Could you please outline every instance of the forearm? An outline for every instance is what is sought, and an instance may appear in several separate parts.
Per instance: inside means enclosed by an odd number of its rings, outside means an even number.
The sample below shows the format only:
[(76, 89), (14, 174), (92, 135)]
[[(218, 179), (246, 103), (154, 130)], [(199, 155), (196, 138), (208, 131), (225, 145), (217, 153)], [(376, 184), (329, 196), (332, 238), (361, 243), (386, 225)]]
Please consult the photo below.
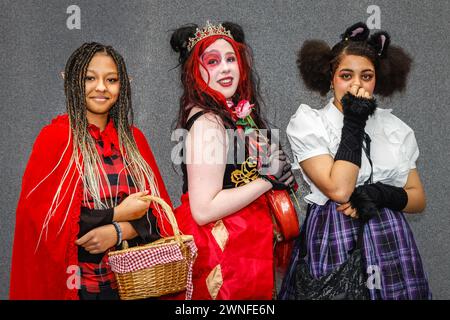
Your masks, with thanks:
[(94, 229), (111, 223), (113, 220), (113, 209), (90, 209), (86, 207), (81, 207), (80, 211), (79, 230), (79, 237)]
[[(407, 179), (411, 182), (404, 187), (397, 187), (379, 182), (372, 184), (363, 185), (356, 188), (351, 198), (352, 205), (357, 208), (358, 206), (356, 202), (366, 203), (372, 203), (379, 209), (384, 208), (388, 208), (395, 211), (400, 211), (412, 213), (422, 212), (425, 207), (425, 195), (420, 183), (414, 183), (414, 173), (410, 175), (411, 179)], [(361, 211), (362, 207), (357, 210), (364, 215), (365, 213)], [(373, 216), (373, 212), (368, 215), (369, 216)], [(359, 197), (361, 200), (356, 201)]]
[(355, 187), (362, 158), (362, 147), (365, 141), (366, 146), (370, 144), (370, 137), (365, 133), (364, 129), (369, 116), (373, 114), (376, 108), (376, 102), (368, 93), (357, 86), (352, 88), (353, 92), (345, 94), (341, 100), (343, 111), (343, 124), (339, 146), (334, 157), (334, 161), (330, 176), (332, 189), (329, 198), (340, 203), (344, 203), (348, 201)]
[(426, 206), (426, 199), (423, 190), (422, 190), (418, 188), (405, 188), (406, 193), (407, 191), (408, 197), (408, 202), (406, 206), (402, 211), (406, 213), (419, 213), (423, 212)]
[(149, 210), (145, 215), (138, 219), (129, 221), (129, 222), (136, 232), (137, 232), (138, 236), (135, 240), (142, 243), (149, 243), (156, 240), (160, 238), (160, 231), (159, 231), (156, 217), (152, 214), (152, 209)]
[(352, 163), (345, 161), (338, 160), (334, 162), (330, 174), (330, 180), (329, 184), (331, 188), (328, 191), (326, 195), (332, 200), (339, 203), (347, 203), (356, 186), (359, 171), (359, 167)]
[(347, 203), (355, 187), (359, 171), (359, 167), (352, 163), (347, 161), (338, 160), (336, 161), (329, 155), (320, 155), (301, 162), (300, 165), (309, 178), (325, 196), (334, 201), (340, 203)]
[(119, 225), (122, 231), (122, 239), (125, 240), (129, 240), (134, 238), (138, 236), (138, 234), (131, 224), (128, 222), (120, 222)]
[(407, 192), (408, 198), (407, 204), (402, 211), (408, 213), (421, 213), (425, 208), (426, 204), (426, 200), (425, 191), (420, 179), (418, 169), (412, 169), (409, 174), (407, 181), (403, 189)]
[(225, 217), (238, 211), (257, 199), (263, 194), (272, 188), (270, 183), (260, 178), (258, 179), (238, 188), (226, 189), (221, 190), (211, 199), (202, 200), (198, 201), (195, 194), (190, 193), (191, 198), (190, 203), (193, 217), (196, 222), (201, 225), (216, 221)]

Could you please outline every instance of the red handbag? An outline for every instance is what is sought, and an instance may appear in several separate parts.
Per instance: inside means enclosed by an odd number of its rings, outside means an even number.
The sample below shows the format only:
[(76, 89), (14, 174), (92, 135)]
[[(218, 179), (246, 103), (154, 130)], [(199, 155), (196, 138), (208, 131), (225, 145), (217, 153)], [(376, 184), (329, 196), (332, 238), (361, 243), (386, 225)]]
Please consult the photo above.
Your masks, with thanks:
[(282, 237), (281, 241), (288, 241), (293, 239), (298, 236), (300, 232), (299, 223), (295, 207), (291, 199), (287, 190), (269, 190), (266, 194), (270, 210), (275, 220), (276, 226), (278, 230)]

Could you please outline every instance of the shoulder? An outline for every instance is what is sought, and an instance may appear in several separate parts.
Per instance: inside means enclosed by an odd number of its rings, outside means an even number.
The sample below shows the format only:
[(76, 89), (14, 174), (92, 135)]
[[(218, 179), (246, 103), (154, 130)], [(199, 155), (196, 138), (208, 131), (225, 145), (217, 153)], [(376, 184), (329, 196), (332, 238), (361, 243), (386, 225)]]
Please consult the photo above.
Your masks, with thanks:
[(325, 133), (324, 123), (321, 115), (322, 109), (314, 109), (309, 106), (305, 104), (301, 104), (298, 108), (294, 115), (291, 117), (286, 131), (288, 136), (298, 135), (299, 133), (306, 132), (312, 132)]
[(137, 140), (135, 141), (139, 140), (146, 139), (144, 134), (143, 133), (139, 128), (134, 125), (132, 125), (131, 128), (132, 133), (134, 137)]
[(56, 117), (52, 119), (50, 123), (42, 128), (36, 139), (35, 144), (40, 144), (44, 143), (50, 147), (54, 147), (67, 142), (70, 136), (70, 128), (68, 116), (67, 114), (63, 114)]
[(56, 132), (57, 131), (62, 131), (70, 128), (69, 118), (67, 114), (62, 114), (58, 115), (50, 121), (50, 123), (43, 128), (43, 130)]
[[(60, 115), (53, 119), (51, 123), (42, 128), (35, 141), (34, 142), (28, 162), (26, 171), (24, 175), (28, 176), (29, 172), (33, 172), (32, 176), (41, 177), (49, 172), (62, 161), (63, 164), (68, 164), (72, 153), (71, 135), (69, 121), (67, 115)], [(61, 168), (67, 168), (63, 165), (58, 167)]]
[(419, 149), (413, 129), (403, 121), (393, 114), (391, 109), (381, 109), (377, 108), (375, 115), (377, 134), (381, 134), (385, 138), (382, 140), (393, 146), (403, 154), (410, 162), (410, 168), (412, 169), (416, 167), (415, 161), (418, 159), (419, 153)]
[(329, 147), (331, 143), (330, 136), (325, 125), (321, 114), (323, 109), (316, 110), (304, 104), (302, 104), (291, 118), (286, 131), (289, 142), (297, 163), (318, 155), (329, 154)]
[(131, 131), (137, 146), (142, 156), (143, 155), (148, 161), (147, 157), (149, 156), (149, 154), (153, 157), (149, 141), (142, 131), (137, 127), (133, 125), (131, 127)]
[(392, 113), (392, 109), (385, 109), (377, 108), (374, 118), (377, 126), (382, 128), (382, 130), (388, 138), (393, 138), (397, 137), (399, 140), (403, 140), (408, 135), (414, 134), (412, 128), (399, 118)]
[[(191, 127), (195, 130), (195, 129), (202, 128), (212, 129), (225, 130), (224, 123), (220, 116), (210, 111), (197, 107), (193, 107), (189, 115), (188, 120), (192, 120), (196, 117)], [(196, 114), (202, 113), (197, 118)]]

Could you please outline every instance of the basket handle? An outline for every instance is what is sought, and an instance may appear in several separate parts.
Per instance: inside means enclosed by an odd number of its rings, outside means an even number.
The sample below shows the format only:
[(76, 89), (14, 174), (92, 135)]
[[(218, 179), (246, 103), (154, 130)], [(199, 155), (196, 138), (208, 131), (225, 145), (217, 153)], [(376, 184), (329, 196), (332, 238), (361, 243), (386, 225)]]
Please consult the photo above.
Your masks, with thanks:
[(144, 201), (148, 201), (155, 202), (161, 206), (164, 211), (167, 218), (171, 225), (174, 232), (174, 236), (177, 241), (182, 243), (182, 240), (180, 234), (179, 228), (175, 217), (173, 212), (171, 208), (162, 198), (151, 195), (147, 195), (139, 198), (140, 199)]

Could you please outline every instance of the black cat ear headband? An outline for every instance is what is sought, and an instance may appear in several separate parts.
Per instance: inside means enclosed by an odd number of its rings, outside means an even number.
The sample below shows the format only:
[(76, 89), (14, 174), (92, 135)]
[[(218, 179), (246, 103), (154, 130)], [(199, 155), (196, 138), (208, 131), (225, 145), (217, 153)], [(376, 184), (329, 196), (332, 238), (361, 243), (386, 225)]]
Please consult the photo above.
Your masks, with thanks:
[(367, 44), (371, 46), (375, 51), (380, 58), (385, 58), (387, 50), (390, 44), (390, 37), (388, 33), (384, 31), (380, 31), (375, 33), (369, 37), (370, 30), (365, 23), (359, 22), (344, 30), (346, 31), (341, 35), (342, 41), (367, 41)]

